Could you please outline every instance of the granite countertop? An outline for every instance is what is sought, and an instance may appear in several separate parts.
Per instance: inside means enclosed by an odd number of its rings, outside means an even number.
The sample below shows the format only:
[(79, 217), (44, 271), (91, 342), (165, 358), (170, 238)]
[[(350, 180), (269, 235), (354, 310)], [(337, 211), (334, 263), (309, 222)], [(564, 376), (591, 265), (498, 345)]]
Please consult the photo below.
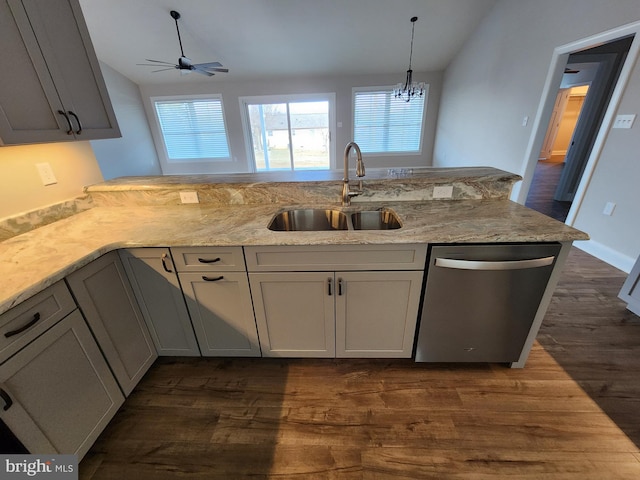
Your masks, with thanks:
[[(281, 245), (338, 244), (525, 242), (587, 240), (588, 235), (511, 201), (503, 199), (476, 200), (371, 202), (362, 202), (346, 208), (351, 210), (374, 209), (383, 206), (395, 210), (402, 223), (402, 229), (383, 231), (282, 232), (271, 231), (266, 228), (273, 215), (292, 205), (280, 204), (219, 205), (215, 204), (154, 206), (98, 206), (7, 240), (0, 243), (0, 274), (3, 279), (0, 289), (0, 314), (105, 253), (114, 249), (132, 247)], [(304, 208), (304, 204), (296, 203), (294, 208)], [(335, 204), (325, 206), (341, 208)]]

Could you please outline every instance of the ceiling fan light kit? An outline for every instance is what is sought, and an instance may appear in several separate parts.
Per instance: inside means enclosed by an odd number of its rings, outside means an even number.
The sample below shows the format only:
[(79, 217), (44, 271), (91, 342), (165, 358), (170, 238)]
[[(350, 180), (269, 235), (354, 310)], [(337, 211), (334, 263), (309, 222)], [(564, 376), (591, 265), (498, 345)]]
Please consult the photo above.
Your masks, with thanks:
[(212, 62), (196, 64), (193, 64), (190, 58), (186, 57), (184, 53), (178, 22), (181, 17), (180, 13), (174, 10), (170, 10), (170, 16), (174, 19), (180, 48), (181, 55), (178, 60), (177, 64), (165, 61), (146, 59), (144, 60), (154, 63), (148, 64), (136, 64), (138, 65), (160, 67), (158, 66), (167, 67), (152, 71), (152, 73), (176, 69), (180, 71), (181, 74), (187, 74), (193, 71), (207, 76), (211, 76), (215, 75), (215, 72), (222, 73), (226, 73), (230, 70), (226, 68), (221, 68), (224, 66), (219, 62)]
[(423, 96), (425, 89), (425, 82), (413, 82), (412, 75), (413, 72), (411, 66), (415, 23), (419, 18), (415, 16), (410, 19), (412, 25), (411, 44), (409, 64), (409, 68), (406, 74), (406, 78), (404, 83), (398, 83), (393, 90), (394, 97), (408, 102), (416, 96), (421, 97)]

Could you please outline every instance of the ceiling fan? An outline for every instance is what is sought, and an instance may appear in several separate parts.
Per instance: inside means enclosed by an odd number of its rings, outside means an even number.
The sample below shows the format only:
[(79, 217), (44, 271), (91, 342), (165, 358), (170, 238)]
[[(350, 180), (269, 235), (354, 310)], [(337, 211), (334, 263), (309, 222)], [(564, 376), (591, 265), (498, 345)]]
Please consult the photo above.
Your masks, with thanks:
[(194, 71), (203, 75), (212, 76), (217, 72), (225, 73), (229, 71), (227, 68), (221, 68), (222, 64), (218, 62), (214, 62), (195, 64), (192, 63), (191, 59), (184, 55), (180, 33), (178, 25), (178, 21), (181, 17), (179, 12), (173, 10), (169, 13), (175, 21), (178, 39), (180, 47), (181, 53), (177, 64), (160, 60), (146, 59), (144, 60), (154, 63), (146, 64), (136, 64), (138, 65), (159, 67), (157, 66), (166, 66), (168, 67), (153, 71), (152, 73), (174, 69), (178, 69), (182, 72), (187, 73), (190, 71)]

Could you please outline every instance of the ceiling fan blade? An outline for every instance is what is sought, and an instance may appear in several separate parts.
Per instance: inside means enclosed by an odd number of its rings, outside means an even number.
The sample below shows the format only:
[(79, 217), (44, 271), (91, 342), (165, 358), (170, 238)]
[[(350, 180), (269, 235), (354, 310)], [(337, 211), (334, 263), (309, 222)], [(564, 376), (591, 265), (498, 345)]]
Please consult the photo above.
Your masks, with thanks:
[(145, 59), (145, 61), (157, 63), (160, 63), (168, 65), (174, 65), (174, 63), (173, 62), (169, 62), (157, 60), (149, 59)]
[[(164, 66), (166, 65), (150, 64), (144, 64), (140, 63), (135, 65), (142, 66), (151, 66), (155, 67)], [(172, 64), (166, 64), (167, 67), (171, 67), (175, 68), (176, 67)]]
[(213, 76), (215, 74), (213, 73), (208, 71), (197, 67), (197, 66), (194, 65), (192, 69), (194, 71), (201, 74), (209, 76)]
[(200, 68), (204, 68), (208, 69), (216, 67), (222, 67), (223, 65), (219, 62), (210, 62), (208, 63), (194, 64), (195, 67)]
[(155, 70), (150, 73), (154, 73), (164, 71), (173, 70), (176, 68), (174, 67), (170, 67), (168, 68), (164, 68), (159, 70)]
[(212, 72), (228, 73), (229, 71), (229, 69), (225, 68), (205, 68), (204, 70)]

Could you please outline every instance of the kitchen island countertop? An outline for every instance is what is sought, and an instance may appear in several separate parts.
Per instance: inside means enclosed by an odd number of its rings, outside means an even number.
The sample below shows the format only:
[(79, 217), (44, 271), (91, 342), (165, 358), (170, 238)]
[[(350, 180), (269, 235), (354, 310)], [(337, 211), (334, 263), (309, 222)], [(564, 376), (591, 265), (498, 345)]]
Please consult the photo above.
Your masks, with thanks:
[[(480, 243), (565, 241), (588, 240), (587, 234), (509, 200), (488, 199), (478, 200), (371, 202), (361, 202), (345, 208), (350, 211), (375, 209), (383, 206), (394, 210), (400, 218), (403, 227), (397, 230), (373, 231), (274, 232), (266, 228), (273, 215), (288, 208), (320, 207), (316, 205), (295, 204), (239, 205), (197, 205), (112, 207), (99, 206), (15, 237), (0, 243), (0, 274), (3, 279), (0, 289), (0, 314), (107, 252), (118, 248), (141, 247), (283, 245), (308, 245), (432, 243)], [(339, 205), (325, 205), (321, 206), (342, 209)]]

